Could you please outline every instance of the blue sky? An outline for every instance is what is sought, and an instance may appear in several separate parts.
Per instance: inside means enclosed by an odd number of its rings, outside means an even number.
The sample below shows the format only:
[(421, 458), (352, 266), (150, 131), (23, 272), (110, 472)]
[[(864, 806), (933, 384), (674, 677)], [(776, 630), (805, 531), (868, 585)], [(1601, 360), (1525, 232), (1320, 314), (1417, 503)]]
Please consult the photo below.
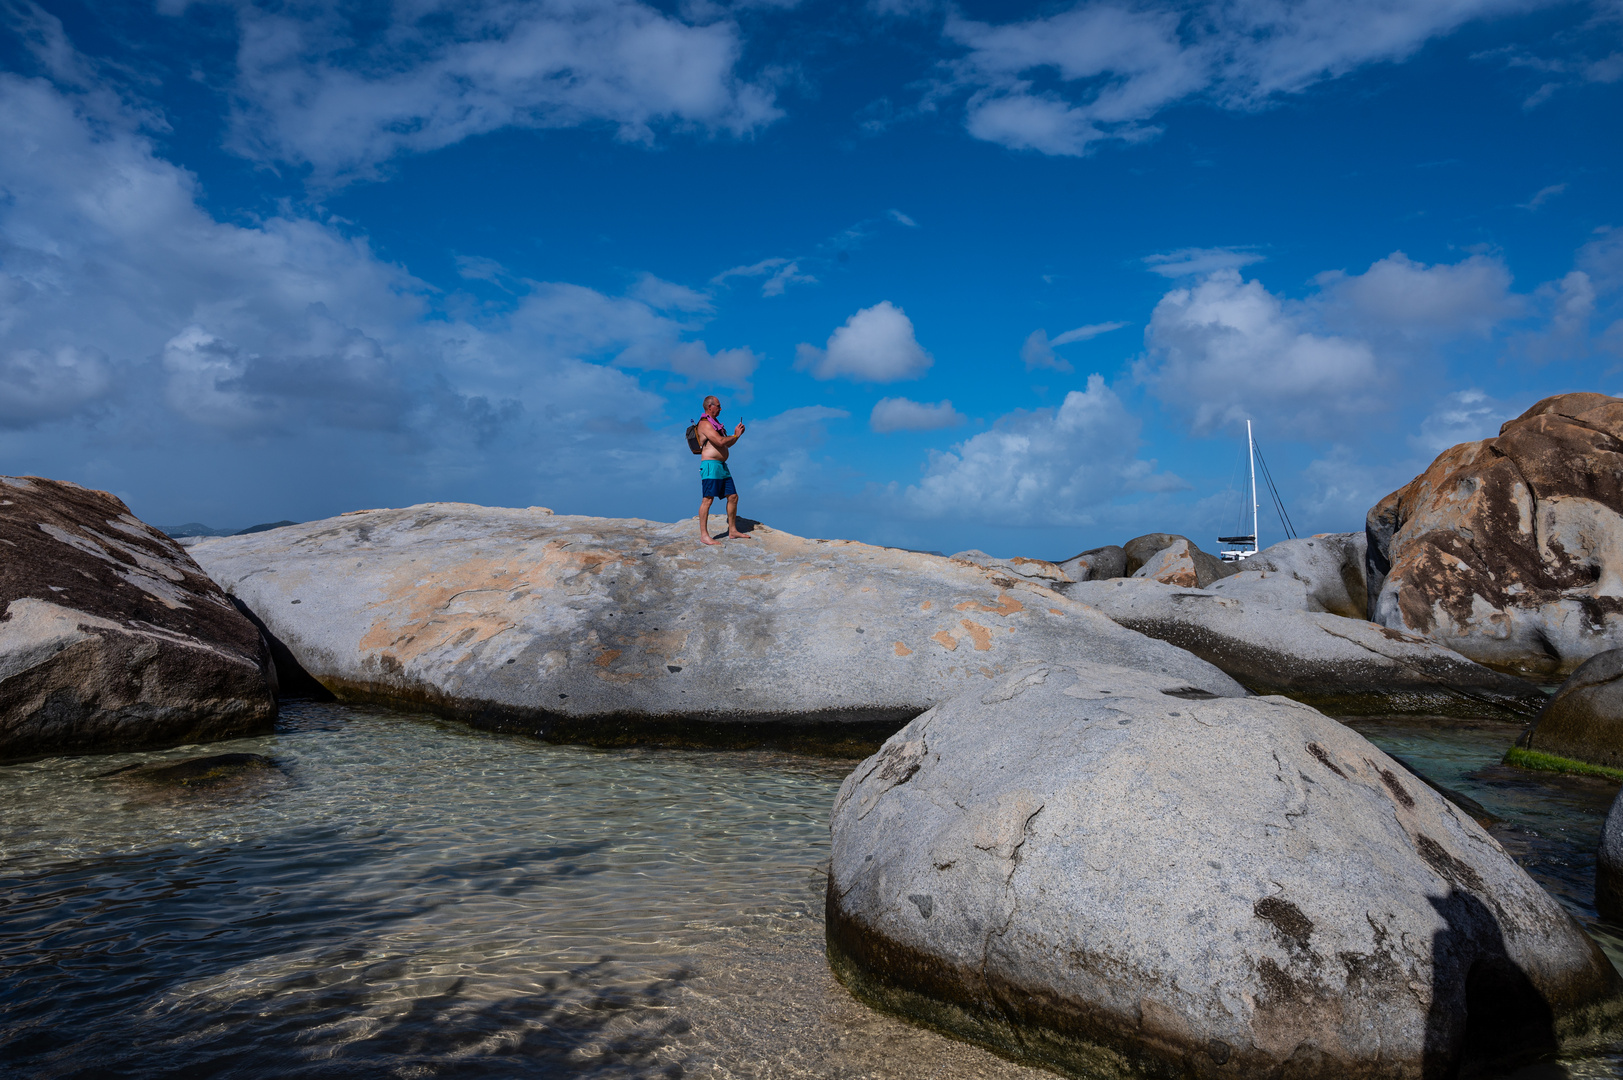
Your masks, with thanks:
[(1452, 443), (1483, 436), (1548, 393), (1623, 387), (1623, 3), (1454, 0), (1007, 3), (575, 0), (571, 2), (6, 4), (0, 48), (0, 471), (58, 477), (117, 492), (147, 521), (228, 526), (441, 499), (673, 521), (696, 511), (696, 468), (680, 433), (712, 390), (750, 429), (734, 455), (744, 513), (795, 532), (927, 548), (1059, 557), (1149, 531), (1185, 532), (1207, 546), (1234, 526), (1243, 420), (1251, 419), (1300, 532), (1359, 529), (1365, 510)]

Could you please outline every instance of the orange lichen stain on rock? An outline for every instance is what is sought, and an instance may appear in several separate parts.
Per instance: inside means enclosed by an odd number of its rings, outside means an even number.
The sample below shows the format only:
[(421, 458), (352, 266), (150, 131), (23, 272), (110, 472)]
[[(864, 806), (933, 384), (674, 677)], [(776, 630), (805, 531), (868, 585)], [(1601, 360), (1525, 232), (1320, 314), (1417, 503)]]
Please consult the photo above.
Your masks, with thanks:
[(932, 635), (932, 639), (949, 651), (955, 651), (958, 645), (958, 640), (948, 631), (942, 630)]
[(965, 601), (953, 606), (955, 611), (977, 611), (994, 613), (1004, 617), (1024, 610), (1024, 604), (1004, 592), (999, 595), (997, 606), (989, 606), (977, 601)]
[(591, 662), (600, 667), (606, 668), (621, 655), (621, 650), (615, 649), (607, 649)]
[(924, 611), (928, 611), (932, 609), (933, 605), (932, 601), (926, 600), (920, 604), (920, 609)]
[(989, 679), (995, 678), (1000, 673), (989, 667), (984, 665), (978, 668), (979, 672), (985, 677)]
[(689, 635), (689, 631), (683, 630), (655, 631), (638, 635), (636, 641), (644, 646), (644, 653), (667, 657), (671, 657), (682, 649)]
[(757, 580), (766, 580), (772, 577), (772, 572), (766, 572), (759, 574), (745, 574), (738, 577), (738, 582)]
[(991, 634), (987, 628), (964, 618), (960, 623), (972, 640), (976, 651), (988, 651), (991, 647)]
[(864, 593), (873, 591), (871, 587), (862, 587), (859, 591)]
[[(526, 584), (523, 574), (491, 560), (470, 560), (426, 578), (414, 567), (401, 568), (388, 586), (382, 599), (368, 606), (379, 616), (358, 644), (364, 650), (394, 649), (404, 663), (448, 645), (464, 647), (483, 642), (516, 625), (504, 612), (506, 598), (514, 587)], [(510, 575), (519, 579), (492, 588), (491, 580)]]
[(905, 657), (911, 655), (913, 651), (907, 647), (902, 641), (897, 641), (893, 643), (896, 657)]
[(1049, 608), (1048, 612), (1055, 615), (1063, 615), (1064, 613), (1061, 609)]

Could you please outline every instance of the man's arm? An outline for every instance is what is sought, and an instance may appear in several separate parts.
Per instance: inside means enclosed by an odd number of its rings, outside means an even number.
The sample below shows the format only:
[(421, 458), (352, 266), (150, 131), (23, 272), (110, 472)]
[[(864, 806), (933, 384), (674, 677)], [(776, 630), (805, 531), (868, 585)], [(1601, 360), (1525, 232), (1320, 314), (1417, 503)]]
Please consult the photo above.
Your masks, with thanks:
[(712, 428), (703, 425), (698, 431), (705, 439), (721, 449), (727, 449), (736, 443), (743, 433), (743, 425), (739, 423), (737, 432), (730, 436), (719, 434)]

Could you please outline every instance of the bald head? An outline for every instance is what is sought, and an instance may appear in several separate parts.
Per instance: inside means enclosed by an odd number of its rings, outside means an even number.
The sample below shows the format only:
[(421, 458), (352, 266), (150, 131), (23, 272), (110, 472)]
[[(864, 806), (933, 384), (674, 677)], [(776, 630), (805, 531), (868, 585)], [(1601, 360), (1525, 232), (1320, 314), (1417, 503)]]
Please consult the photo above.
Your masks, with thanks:
[(720, 409), (720, 403), (719, 398), (713, 395), (709, 395), (704, 398), (703, 403), (703, 410), (708, 413), (713, 409), (718, 413)]

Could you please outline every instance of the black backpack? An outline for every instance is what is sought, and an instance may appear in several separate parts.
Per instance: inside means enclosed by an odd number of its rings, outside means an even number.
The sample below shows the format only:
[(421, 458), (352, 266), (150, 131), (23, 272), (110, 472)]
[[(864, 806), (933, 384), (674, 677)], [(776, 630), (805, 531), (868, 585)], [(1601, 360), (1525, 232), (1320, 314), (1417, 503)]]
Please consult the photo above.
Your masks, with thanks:
[(697, 434), (698, 422), (692, 422), (687, 428), (685, 434), (688, 447), (694, 455), (702, 455), (702, 446)]

